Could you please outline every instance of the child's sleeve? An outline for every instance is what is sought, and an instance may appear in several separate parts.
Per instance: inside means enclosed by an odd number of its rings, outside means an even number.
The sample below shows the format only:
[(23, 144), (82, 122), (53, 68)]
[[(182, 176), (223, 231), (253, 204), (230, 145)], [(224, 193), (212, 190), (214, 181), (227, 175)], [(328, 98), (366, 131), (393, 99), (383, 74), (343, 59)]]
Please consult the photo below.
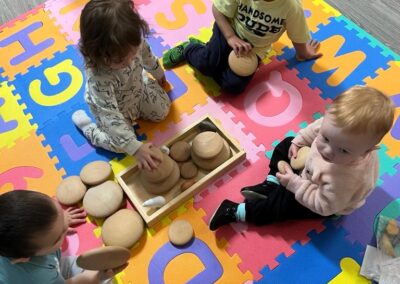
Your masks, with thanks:
[(225, 16), (230, 19), (234, 18), (238, 8), (238, 1), (236, 0), (214, 0), (213, 3), (214, 7)]
[(306, 146), (310, 147), (312, 143), (316, 138), (318, 134), (319, 133), (323, 118), (320, 118), (307, 126), (306, 128), (300, 130), (297, 136), (293, 139), (292, 143), (295, 144), (300, 147)]
[(129, 124), (120, 111), (114, 94), (114, 89), (110, 80), (99, 80), (92, 89), (92, 97), (94, 105), (92, 105), (91, 109), (95, 114), (96, 117), (101, 120), (103, 130), (107, 133), (114, 144), (119, 145), (127, 154), (132, 155), (139, 149), (143, 142), (138, 141), (133, 129), (132, 125)]
[(310, 34), (306, 20), (304, 14), (303, 8), (301, 5), (300, 1), (293, 1), (293, 6), (290, 12), (288, 13), (286, 21), (286, 26), (287, 34), (289, 38), (292, 42), (299, 43), (306, 43), (311, 39)]
[(293, 192), (297, 201), (312, 211), (322, 216), (328, 216), (339, 213), (342, 214), (344, 210), (348, 208), (354, 195), (361, 190), (359, 185), (353, 184), (344, 184), (340, 187), (340, 192), (337, 187), (328, 182), (326, 182), (319, 184), (314, 183), (310, 180), (306, 179), (294, 174), (286, 187), (289, 191)]
[(144, 69), (151, 74), (157, 80), (161, 79), (164, 75), (164, 71), (159, 63), (158, 58), (153, 54), (149, 45), (147, 41), (143, 39), (142, 46), (142, 50), (141, 48), (142, 53), (142, 57), (143, 65)]

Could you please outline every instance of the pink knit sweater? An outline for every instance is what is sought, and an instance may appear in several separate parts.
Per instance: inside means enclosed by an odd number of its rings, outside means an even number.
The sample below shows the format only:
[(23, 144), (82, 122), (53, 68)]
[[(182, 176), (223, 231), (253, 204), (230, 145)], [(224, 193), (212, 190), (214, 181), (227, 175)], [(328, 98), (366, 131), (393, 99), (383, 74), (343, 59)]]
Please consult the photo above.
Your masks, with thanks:
[(347, 215), (364, 204), (366, 199), (374, 188), (378, 177), (379, 163), (376, 150), (371, 152), (363, 159), (351, 164), (342, 165), (326, 162), (318, 152), (315, 141), (322, 123), (323, 117), (300, 131), (298, 136), (294, 138), (293, 143), (299, 146), (311, 146), (311, 150), (306, 162), (305, 167), (300, 175), (293, 175), (288, 184), (287, 189), (295, 194), (296, 199), (303, 205), (313, 211), (323, 216), (328, 216), (334, 214)]

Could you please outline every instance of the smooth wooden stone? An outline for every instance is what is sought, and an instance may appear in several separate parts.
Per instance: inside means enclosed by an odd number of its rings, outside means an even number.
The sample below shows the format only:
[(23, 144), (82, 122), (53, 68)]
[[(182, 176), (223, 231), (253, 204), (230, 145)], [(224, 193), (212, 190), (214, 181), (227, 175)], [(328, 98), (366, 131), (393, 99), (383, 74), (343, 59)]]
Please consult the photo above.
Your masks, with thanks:
[(285, 167), (288, 166), (290, 167), (289, 163), (288, 163), (285, 161), (282, 160), (278, 162), (277, 166), (278, 170), (281, 174), (285, 174), (286, 172)]
[(186, 179), (190, 179), (196, 177), (198, 173), (198, 169), (196, 165), (191, 161), (189, 161), (184, 163), (180, 166), (180, 168), (181, 176)]
[(256, 55), (252, 52), (251, 52), (246, 56), (237, 57), (233, 50), (231, 51), (228, 57), (228, 63), (231, 69), (236, 75), (243, 76), (249, 76), (253, 74), (257, 70), (258, 64), (258, 59)]
[(76, 263), (80, 267), (87, 270), (94, 270), (98, 271), (111, 269), (119, 267), (127, 263), (131, 255), (129, 250), (123, 247), (110, 246), (93, 249), (84, 253), (77, 257)]
[(82, 181), (86, 184), (91, 186), (100, 184), (101, 183), (107, 180), (110, 176), (112, 172), (112, 169), (109, 163), (104, 161), (94, 161), (84, 166), (80, 172), (80, 177)]
[(143, 187), (148, 193), (156, 195), (160, 195), (169, 191), (178, 181), (180, 177), (180, 172), (179, 167), (177, 163), (171, 159), (173, 162), (173, 169), (171, 174), (165, 179), (162, 182), (158, 183), (153, 183), (148, 181), (141, 176), (141, 180)]
[(198, 127), (201, 132), (208, 131), (217, 132), (218, 130), (217, 126), (216, 126), (210, 121), (206, 119), (202, 121), (198, 124)]
[(186, 161), (190, 158), (191, 148), (190, 144), (188, 142), (184, 141), (177, 141), (171, 146), (170, 151), (170, 157), (176, 161), (178, 162), (182, 162)]
[(180, 189), (182, 192), (189, 188), (198, 181), (195, 179), (189, 179), (191, 180), (187, 180), (182, 183)]
[(399, 234), (400, 230), (399, 228), (396, 220), (389, 220), (387, 225), (386, 227), (386, 231), (390, 236), (394, 236), (398, 234)]
[(223, 147), (220, 153), (216, 154), (218, 155), (213, 158), (209, 159), (203, 159), (199, 157), (192, 151), (192, 161), (199, 167), (206, 170), (212, 170), (216, 168), (227, 160), (228, 160), (231, 155), (231, 150), (227, 142), (224, 139)]
[(109, 216), (119, 209), (123, 200), (123, 192), (120, 186), (116, 183), (112, 181), (107, 181), (99, 185), (91, 188), (90, 188), (85, 195), (83, 201), (83, 206), (87, 213), (92, 216), (98, 218), (108, 217)]
[(124, 247), (129, 249), (140, 239), (143, 234), (144, 230), (144, 224), (143, 220), (139, 214), (135, 211), (128, 209), (121, 209), (106, 219), (102, 227), (102, 239), (105, 245), (110, 246), (117, 246)]
[(157, 183), (161, 182), (167, 178), (172, 173), (173, 169), (173, 163), (175, 163), (170, 157), (163, 153), (162, 153), (160, 149), (154, 147), (153, 150), (154, 152), (161, 161), (156, 169), (149, 170), (145, 169), (141, 170), (140, 173), (142, 180), (145, 180), (152, 183)]
[(56, 190), (56, 197), (58, 201), (62, 204), (67, 205), (72, 205), (77, 203), (81, 201), (83, 198), (86, 192), (86, 186), (82, 181), (79, 176), (70, 176), (61, 181)]
[(216, 132), (206, 131), (200, 133), (196, 135), (192, 142), (192, 153), (194, 152), (197, 157), (204, 159), (210, 159), (215, 157), (219, 152), (220, 154), (222, 147), (223, 149), (224, 139)]
[(290, 161), (290, 165), (292, 169), (296, 170), (300, 170), (304, 168), (305, 166), (306, 161), (310, 151), (310, 147), (304, 146), (305, 147), (301, 147), (298, 151), (296, 159), (292, 157)]
[(192, 225), (188, 222), (184, 220), (175, 220), (177, 221), (173, 221), (169, 227), (168, 233), (169, 239), (171, 243), (178, 246), (182, 246), (188, 243), (193, 237), (194, 233)]

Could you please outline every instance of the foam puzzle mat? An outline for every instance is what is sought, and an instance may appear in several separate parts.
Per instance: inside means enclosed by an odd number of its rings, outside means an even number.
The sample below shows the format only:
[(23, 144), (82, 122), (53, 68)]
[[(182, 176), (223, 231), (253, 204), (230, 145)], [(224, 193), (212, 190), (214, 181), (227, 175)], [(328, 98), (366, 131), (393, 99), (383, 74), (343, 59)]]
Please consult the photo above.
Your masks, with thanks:
[[(165, 72), (171, 87), (169, 94), (173, 104), (169, 115), (166, 120), (158, 124), (140, 121), (136, 130), (141, 140), (149, 140), (158, 145), (206, 114), (210, 114), (237, 140), (247, 153), (247, 159), (206, 188), (155, 226), (148, 229), (137, 245), (132, 248), (132, 258), (128, 267), (115, 278), (115, 283), (363, 283), (370, 283), (358, 274), (366, 244), (374, 243), (373, 223), (376, 215), (380, 213), (399, 220), (400, 214), (399, 168), (400, 154), (400, 108), (396, 108), (396, 119), (393, 129), (384, 138), (379, 153), (381, 165), (378, 185), (364, 206), (351, 215), (334, 220), (291, 221), (262, 227), (240, 224), (229, 225), (216, 232), (209, 231), (207, 224), (213, 211), (224, 198), (241, 201), (239, 189), (250, 182), (257, 183), (264, 179), (272, 149), (285, 135), (292, 135), (323, 114), (326, 107), (336, 95), (357, 83), (375, 87), (390, 95), (396, 106), (400, 106), (400, 84), (394, 82), (400, 77), (400, 57), (322, 0), (302, 0), (312, 37), (322, 42), (321, 51), (325, 55), (316, 61), (298, 62), (294, 59), (294, 50), (285, 34), (274, 46), (272, 56), (265, 60), (245, 92), (238, 97), (231, 97), (221, 92), (216, 84), (185, 65)], [(78, 49), (80, 12), (88, 0), (50, 0), (0, 27), (0, 193), (17, 189), (36, 189), (54, 197), (56, 185), (65, 177), (78, 174), (83, 165), (95, 160), (109, 161), (116, 174), (134, 163), (134, 158), (93, 148), (71, 122), (71, 113), (78, 108), (88, 109), (83, 100), (85, 84), (83, 61)], [(213, 21), (211, 0), (162, 0), (138, 0), (134, 3), (141, 15), (149, 22), (153, 32), (149, 42), (155, 54), (160, 57), (169, 48), (191, 36), (206, 40), (210, 37)], [(62, 247), (63, 255), (77, 255), (86, 250), (101, 246), (101, 220), (87, 217), (87, 222), (77, 228), (77, 233), (68, 236)], [(170, 245), (167, 235), (168, 225), (175, 219), (186, 219), (194, 226), (195, 238), (187, 247), (179, 248)]]

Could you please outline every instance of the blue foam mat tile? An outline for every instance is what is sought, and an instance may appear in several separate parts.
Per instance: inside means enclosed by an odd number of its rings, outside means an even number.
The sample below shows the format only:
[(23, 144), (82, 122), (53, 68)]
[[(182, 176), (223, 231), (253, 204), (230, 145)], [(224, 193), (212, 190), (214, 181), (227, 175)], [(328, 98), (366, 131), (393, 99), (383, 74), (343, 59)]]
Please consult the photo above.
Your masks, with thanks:
[[(345, 56), (355, 51), (362, 53), (365, 57), (354, 69), (343, 81), (329, 84), (328, 80), (340, 66), (334, 67), (330, 70), (319, 73), (313, 71), (313, 65), (318, 64), (318, 60), (306, 61), (300, 62), (295, 59), (295, 52), (293, 48), (284, 47), (284, 53), (277, 57), (281, 60), (286, 60), (288, 63), (288, 68), (296, 68), (299, 72), (298, 76), (302, 79), (307, 78), (310, 82), (309, 84), (312, 89), (317, 88), (321, 90), (321, 95), (324, 99), (329, 98), (333, 99), (339, 94), (350, 87), (358, 84), (363, 85), (363, 79), (372, 75), (376, 76), (375, 71), (380, 68), (385, 69), (389, 67), (388, 62), (394, 59), (391, 55), (385, 56), (381, 54), (382, 50), (378, 47), (374, 47), (370, 45), (370, 41), (366, 38), (361, 38), (357, 37), (357, 31), (348, 29), (345, 22), (339, 21), (334, 17), (327, 26), (322, 26), (317, 32), (312, 34), (312, 37), (322, 42), (323, 41), (333, 37), (344, 38), (344, 42), (335, 55), (335, 59), (341, 56)], [(354, 60), (346, 60), (341, 64), (354, 64)], [(324, 56), (328, 56), (326, 53)]]
[[(45, 138), (43, 142), (44, 145), (50, 145), (52, 152), (48, 154), (52, 157), (56, 156), (59, 162), (56, 166), (58, 169), (63, 168), (68, 176), (71, 175), (78, 175), (83, 166), (90, 162), (98, 160), (109, 161), (115, 158), (122, 159), (126, 155), (114, 153), (100, 148), (93, 147), (83, 135), (81, 131), (76, 128), (71, 119), (72, 112), (62, 112), (55, 117), (58, 119), (54, 119), (41, 128), (37, 130), (38, 134), (43, 134)], [(144, 135), (139, 135), (138, 140), (143, 140), (147, 137)], [(83, 105), (81, 108), (86, 110), (87, 113), (89, 113), (87, 106)]]
[(292, 246), (295, 252), (287, 258), (284, 254), (277, 257), (279, 265), (271, 271), (267, 266), (261, 270), (263, 277), (261, 280), (254, 283), (305, 283), (310, 284), (314, 283), (318, 284), (322, 283), (326, 283), (340, 273), (340, 259), (347, 257), (351, 257), (360, 264), (362, 261), (362, 255), (364, 250), (363, 246), (357, 243), (351, 243), (346, 238), (347, 233), (343, 228), (338, 228), (334, 225), (333, 220), (327, 219), (324, 223), (326, 229), (320, 233), (312, 232), (309, 235), (311, 239), (307, 244), (303, 245), (297, 242)]
[(55, 53), (53, 58), (43, 60), (39, 66), (30, 67), (25, 74), (17, 74), (15, 79), (11, 82), (15, 87), (15, 93), (19, 93), (21, 97), (21, 102), (25, 103), (27, 107), (25, 111), (32, 115), (31, 124), (37, 124), (40, 129), (47, 123), (55, 118), (61, 112), (74, 109), (79, 105), (84, 103), (85, 74), (83, 64), (83, 60), (78, 50), (74, 46), (69, 45), (64, 52)]
[(396, 175), (384, 174), (380, 176), (383, 181), (381, 186), (375, 188), (362, 207), (358, 209), (348, 216), (344, 216), (335, 221), (336, 225), (344, 228), (348, 233), (347, 238), (352, 242), (358, 241), (363, 245), (371, 244), (376, 246), (376, 241), (374, 244), (374, 230), (373, 226), (375, 218), (379, 214), (397, 219), (396, 218), (400, 217), (400, 191), (398, 190), (398, 186), (400, 175), (399, 171), (400, 167), (400, 164), (395, 166)]

